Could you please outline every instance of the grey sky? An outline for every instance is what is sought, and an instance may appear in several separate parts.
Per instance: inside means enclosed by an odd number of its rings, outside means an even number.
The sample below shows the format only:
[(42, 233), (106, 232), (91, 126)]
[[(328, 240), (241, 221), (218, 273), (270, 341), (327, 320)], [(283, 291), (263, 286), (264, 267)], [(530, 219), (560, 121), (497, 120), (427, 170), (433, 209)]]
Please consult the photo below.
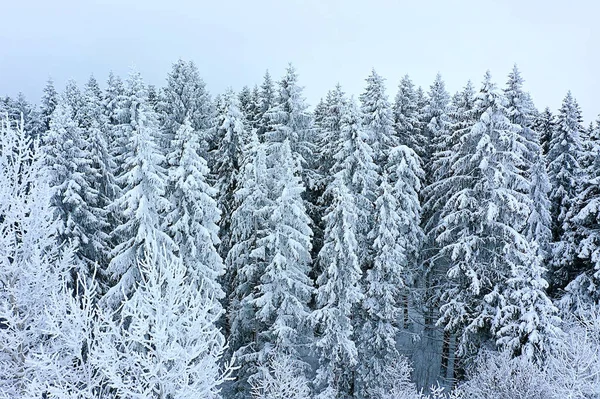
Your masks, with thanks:
[(125, 0), (3, 0), (0, 28), (0, 94), (14, 95), (20, 90), (37, 103), (47, 76), (52, 76), (60, 89), (69, 77), (83, 83), (92, 72), (102, 83), (111, 69), (124, 76), (133, 64), (141, 71), (147, 82), (162, 85), (172, 63), (180, 57), (196, 62), (211, 92), (218, 93), (230, 85), (235, 89), (260, 82), (267, 67), (275, 78), (279, 78), (290, 60), (297, 67), (309, 104), (314, 105), (338, 80), (348, 93), (359, 95), (372, 66), (387, 79), (388, 91), (392, 99), (402, 74), (408, 73), (416, 84), (428, 87), (437, 71), (441, 72), (451, 93), (459, 89), (471, 78), (478, 87), (485, 70), (490, 69), (495, 80), (502, 86), (513, 63), (518, 63), (538, 109), (548, 105), (555, 111), (570, 88), (583, 108), (585, 121), (595, 119), (600, 110), (599, 48), (600, 26), (597, 22), (600, 11), (600, 2), (594, 0), (582, 1), (531, 0), (477, 1), (290, 0), (204, 1), (158, 0), (133, 1)]

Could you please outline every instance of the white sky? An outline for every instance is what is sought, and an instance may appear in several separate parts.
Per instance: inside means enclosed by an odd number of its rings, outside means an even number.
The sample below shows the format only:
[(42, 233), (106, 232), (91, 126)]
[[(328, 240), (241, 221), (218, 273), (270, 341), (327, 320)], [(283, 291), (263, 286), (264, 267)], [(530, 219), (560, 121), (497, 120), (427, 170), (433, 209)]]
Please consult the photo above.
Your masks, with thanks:
[(599, 50), (600, 46), (600, 1), (516, 0), (495, 1), (475, 0), (434, 1), (334, 0), (225, 0), (207, 1), (159, 0), (132, 1), (128, 0), (3, 0), (0, 9), (0, 95), (15, 95), (20, 90), (37, 103), (48, 76), (52, 76), (60, 89), (70, 77), (82, 84), (92, 72), (103, 83), (110, 69), (124, 76), (134, 64), (151, 84), (162, 85), (171, 66), (179, 57), (195, 60), (210, 91), (215, 95), (230, 86), (237, 90), (246, 84), (260, 83), (267, 67), (278, 80), (289, 61), (297, 67), (309, 103), (313, 105), (338, 81), (348, 93), (359, 95), (372, 66), (386, 78), (391, 100), (401, 76), (408, 73), (416, 84), (428, 88), (437, 71), (441, 72), (451, 93), (458, 90), (471, 78), (478, 87), (485, 70), (490, 69), (497, 83), (503, 85), (513, 62), (518, 64), (536, 104), (540, 109), (547, 105), (556, 111), (567, 90), (572, 90), (583, 109), (586, 122), (596, 118), (600, 110)]

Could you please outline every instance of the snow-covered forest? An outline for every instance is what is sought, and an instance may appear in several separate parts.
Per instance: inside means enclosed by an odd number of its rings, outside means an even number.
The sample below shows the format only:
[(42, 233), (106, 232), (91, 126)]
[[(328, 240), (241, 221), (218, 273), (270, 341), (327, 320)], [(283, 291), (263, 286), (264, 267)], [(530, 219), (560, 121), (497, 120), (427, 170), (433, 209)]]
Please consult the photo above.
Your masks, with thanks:
[(498, 77), (487, 72), (456, 93), (448, 93), (441, 74), (427, 87), (416, 87), (407, 74), (400, 82), (388, 82), (373, 69), (356, 98), (339, 85), (323, 89), (323, 99), (312, 108), (304, 99), (302, 81), (292, 64), (276, 78), (268, 73), (239, 92), (209, 93), (195, 63), (178, 60), (161, 88), (146, 84), (138, 71), (123, 77), (110, 73), (108, 81), (69, 82), (61, 89), (48, 80), (41, 101), (7, 97), (0, 100), (0, 398), (255, 399), (599, 398), (600, 390), (600, 120), (585, 126), (576, 98), (567, 92), (559, 110), (536, 108), (517, 67)]

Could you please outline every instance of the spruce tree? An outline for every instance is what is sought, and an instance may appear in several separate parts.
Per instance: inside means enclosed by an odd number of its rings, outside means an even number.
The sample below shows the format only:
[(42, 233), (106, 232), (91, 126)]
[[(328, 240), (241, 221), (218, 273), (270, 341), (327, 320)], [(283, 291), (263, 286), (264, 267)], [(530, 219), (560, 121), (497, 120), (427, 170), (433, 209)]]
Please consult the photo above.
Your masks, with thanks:
[(581, 127), (581, 115), (578, 104), (569, 91), (564, 99), (557, 119), (557, 123), (549, 144), (549, 150), (547, 155), (548, 169), (548, 175), (552, 189), (550, 193), (552, 225), (552, 246), (551, 277), (552, 289), (563, 288), (572, 277), (575, 257), (577, 246), (574, 227), (571, 220), (582, 171), (579, 160), (582, 155), (582, 145), (580, 139)]
[(551, 139), (554, 134), (553, 132), (555, 128), (555, 118), (548, 106), (547, 106), (542, 112), (538, 114), (535, 120), (534, 125), (534, 130), (538, 133), (543, 155), (547, 156), (549, 149)]
[(43, 133), (50, 129), (50, 124), (51, 116), (55, 109), (57, 105), (58, 101), (58, 94), (55, 88), (53, 80), (49, 78), (46, 85), (43, 90), (42, 98), (40, 106), (40, 119), (42, 123), (42, 127)]
[(113, 239), (118, 243), (111, 252), (111, 259), (107, 270), (115, 283), (104, 296), (103, 301), (107, 306), (114, 307), (131, 294), (142, 276), (138, 267), (140, 263), (146, 261), (147, 256), (156, 256), (158, 250), (166, 249), (173, 252), (175, 245), (170, 236), (165, 233), (163, 226), (164, 212), (169, 209), (170, 203), (166, 195), (167, 176), (164, 167), (164, 157), (158, 149), (157, 140), (160, 134), (156, 115), (147, 104), (147, 91), (140, 74), (134, 70), (128, 78), (125, 98), (121, 112), (127, 122), (125, 126), (129, 139), (123, 159), (125, 163), (122, 174), (116, 179), (123, 189), (121, 194), (114, 203), (115, 212), (119, 212), (122, 222), (113, 232)]
[(439, 224), (437, 240), (442, 246), (440, 255), (449, 258), (448, 279), (443, 289), (439, 323), (449, 330), (458, 332), (460, 339), (460, 353), (465, 354), (492, 338), (503, 326), (496, 323), (497, 315), (508, 279), (514, 276), (516, 271), (531, 264), (534, 254), (526, 238), (521, 233), (529, 213), (528, 183), (519, 167), (523, 164), (527, 149), (519, 140), (519, 128), (509, 121), (506, 100), (493, 83), (488, 72), (477, 98), (474, 111), (477, 121), (463, 137), (454, 162), (452, 181), (458, 188), (445, 205)]
[(385, 87), (384, 78), (377, 74), (374, 68), (367, 79), (367, 85), (364, 92), (360, 96), (363, 125), (368, 135), (370, 144), (373, 149), (376, 163), (381, 167), (385, 164), (390, 148), (394, 147), (398, 143), (398, 139), (394, 130), (394, 119), (392, 109), (385, 91)]
[(319, 361), (315, 383), (319, 398), (347, 398), (352, 397), (354, 369), (358, 361), (353, 325), (351, 317), (363, 296), (361, 291), (360, 282), (362, 274), (359, 258), (360, 245), (357, 239), (357, 226), (359, 222), (359, 212), (354, 201), (354, 197), (346, 186), (347, 178), (344, 171), (339, 171), (328, 189), (332, 202), (327, 211), (325, 218), (324, 244), (319, 255), (321, 273), (317, 279), (316, 308), (313, 312), (311, 318), (316, 328), (314, 345)]
[(427, 150), (423, 160), (426, 167), (427, 177), (430, 182), (436, 180), (434, 175), (436, 169), (432, 166), (442, 151), (448, 148), (449, 134), (449, 121), (448, 114), (449, 110), (450, 96), (446, 90), (444, 81), (438, 72), (428, 94), (428, 102), (423, 111), (426, 133), (425, 135), (428, 143)]
[(190, 122), (187, 118), (175, 134), (168, 157), (168, 181), (172, 189), (168, 196), (170, 203), (165, 219), (165, 228), (178, 249), (178, 254), (187, 270), (187, 274), (201, 292), (206, 293), (207, 299), (215, 302), (212, 306), (218, 314), (222, 309), (218, 300), (223, 299), (225, 295), (220, 285), (219, 279), (224, 273), (224, 266), (216, 248), (219, 243), (217, 222), (221, 216), (215, 198), (218, 192), (208, 182), (209, 169), (206, 161), (199, 154), (199, 135), (193, 129)]
[(399, 143), (408, 146), (421, 157), (425, 157), (426, 153), (427, 141), (421, 128), (421, 120), (420, 110), (418, 107), (417, 94), (413, 84), (409, 76), (405, 75), (400, 82), (393, 107), (395, 128)]
[(357, 332), (360, 361), (357, 370), (358, 397), (373, 397), (392, 388), (393, 377), (389, 374), (401, 357), (396, 348), (396, 340), (399, 329), (398, 320), (402, 316), (407, 324), (408, 312), (407, 296), (409, 287), (414, 287), (414, 279), (423, 235), (420, 226), (420, 210), (419, 195), (421, 180), (423, 176), (418, 155), (408, 147), (402, 145), (391, 150), (388, 167), (391, 179), (384, 173), (379, 188), (379, 194), (375, 204), (375, 225), (370, 235), (373, 242), (374, 258), (373, 267), (366, 271), (364, 297), (362, 306), (366, 316), (365, 322)]

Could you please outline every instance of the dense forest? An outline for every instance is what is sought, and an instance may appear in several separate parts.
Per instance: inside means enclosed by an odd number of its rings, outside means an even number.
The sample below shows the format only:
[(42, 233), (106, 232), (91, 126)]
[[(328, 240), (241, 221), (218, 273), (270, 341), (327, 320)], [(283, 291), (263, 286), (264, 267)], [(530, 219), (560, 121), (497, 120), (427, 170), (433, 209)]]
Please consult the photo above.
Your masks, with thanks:
[(70, 80), (60, 94), (50, 79), (38, 106), (22, 97), (0, 99), (0, 396), (8, 398), (306, 399), (531, 398), (600, 398), (600, 120), (585, 127), (577, 101), (569, 91), (559, 110), (536, 109), (516, 65), (499, 86), (487, 71), (478, 85), (468, 81), (460, 92), (449, 94), (439, 73), (429, 88), (416, 87), (407, 74), (400, 82), (394, 99), (388, 97), (385, 79), (374, 71), (366, 78), (364, 91), (355, 99), (337, 84), (311, 109), (306, 102), (296, 69), (290, 65), (277, 83), (267, 71), (260, 85), (211, 96), (194, 63), (178, 60), (161, 88), (147, 85), (135, 69), (124, 79), (111, 73), (103, 88), (93, 76), (82, 86)]

